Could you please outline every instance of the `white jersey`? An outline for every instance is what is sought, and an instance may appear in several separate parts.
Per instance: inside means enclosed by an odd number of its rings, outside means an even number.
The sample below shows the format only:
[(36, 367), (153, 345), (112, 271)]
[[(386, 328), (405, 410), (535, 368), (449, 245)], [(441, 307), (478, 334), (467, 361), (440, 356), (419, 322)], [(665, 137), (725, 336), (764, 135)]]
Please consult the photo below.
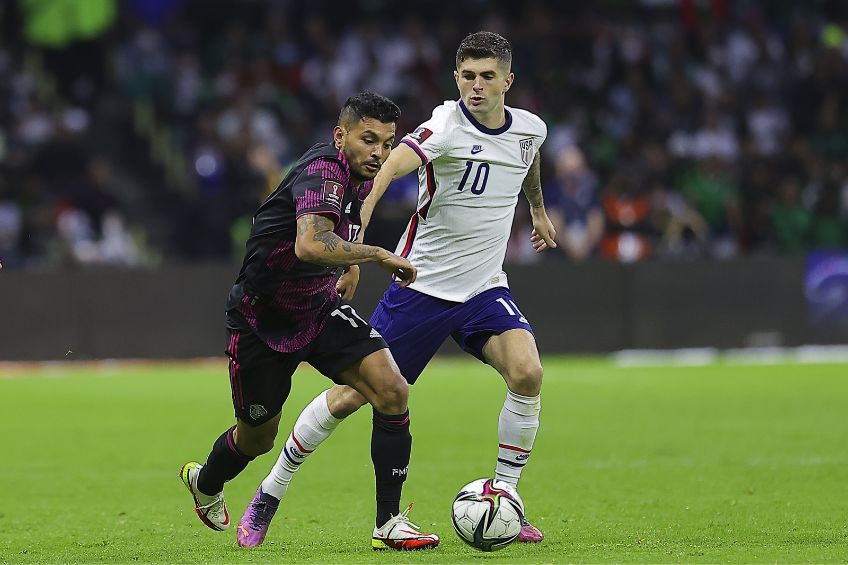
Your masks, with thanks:
[(419, 170), (419, 196), (417, 209), (399, 242), (396, 253), (409, 259), (418, 270), (417, 280), (409, 287), (428, 295), (455, 302), (463, 302), (489, 288), (508, 286), (503, 263), (512, 226), (514, 211), (523, 181), (535, 156), (547, 135), (546, 125), (539, 117), (528, 111), (506, 107), (506, 123), (498, 129), (490, 129), (479, 123), (461, 101), (448, 101), (434, 109), (431, 119), (400, 140), (416, 151), (423, 163)]

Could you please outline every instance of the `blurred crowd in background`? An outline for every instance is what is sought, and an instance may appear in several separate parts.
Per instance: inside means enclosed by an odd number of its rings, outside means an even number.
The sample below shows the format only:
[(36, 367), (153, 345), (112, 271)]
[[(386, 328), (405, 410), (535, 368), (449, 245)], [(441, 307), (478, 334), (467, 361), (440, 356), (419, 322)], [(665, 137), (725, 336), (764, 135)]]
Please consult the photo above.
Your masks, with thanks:
[[(0, 2), (0, 258), (7, 269), (93, 264), (154, 266), (163, 261), (239, 260), (255, 206), (277, 185), (288, 165), (313, 143), (329, 140), (341, 103), (357, 90), (372, 89), (395, 100), (403, 111), (398, 133), (412, 131), (443, 100), (457, 98), (452, 74), (456, 47), (465, 34), (482, 29), (500, 32), (513, 43), (515, 82), (506, 103), (541, 115), (550, 129), (543, 151), (543, 185), (547, 206), (558, 228), (559, 249), (537, 257), (528, 242), (530, 227), (526, 201), (519, 199), (508, 262), (579, 260), (596, 257), (625, 262), (661, 258), (730, 258), (742, 255), (803, 253), (811, 249), (848, 248), (848, 7), (840, 1), (661, 0), (580, 2), (502, 1), (398, 3), (382, 0), (300, 2), (293, 0), (97, 0), (25, 2)], [(412, 175), (395, 183), (378, 209), (367, 239), (392, 249), (414, 208), (418, 180)]]

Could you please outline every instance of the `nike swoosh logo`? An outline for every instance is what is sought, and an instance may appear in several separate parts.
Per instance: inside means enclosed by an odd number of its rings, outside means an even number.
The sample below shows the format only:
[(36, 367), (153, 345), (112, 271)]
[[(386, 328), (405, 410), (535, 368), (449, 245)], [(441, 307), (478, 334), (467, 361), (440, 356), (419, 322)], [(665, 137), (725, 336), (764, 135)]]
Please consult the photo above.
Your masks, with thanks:
[(471, 150), (471, 154), (475, 154), (479, 153), (483, 151), (483, 148), (474, 148)]

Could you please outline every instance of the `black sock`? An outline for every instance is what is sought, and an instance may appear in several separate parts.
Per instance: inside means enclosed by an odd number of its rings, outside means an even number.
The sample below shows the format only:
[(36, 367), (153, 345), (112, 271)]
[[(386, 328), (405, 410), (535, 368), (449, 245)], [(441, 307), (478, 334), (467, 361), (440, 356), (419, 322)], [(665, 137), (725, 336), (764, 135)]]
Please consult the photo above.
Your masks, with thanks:
[(409, 423), (409, 411), (399, 415), (386, 415), (373, 410), (371, 453), (376, 479), (376, 499), (377, 505), (376, 524), (379, 528), (393, 516), (398, 514), (403, 482), (406, 480), (412, 442)]
[(219, 437), (215, 442), (205, 464), (201, 470), (197, 480), (197, 487), (203, 494), (213, 495), (222, 491), (225, 482), (229, 481), (240, 473), (254, 457), (250, 457), (241, 452), (236, 445), (233, 433), (235, 425)]

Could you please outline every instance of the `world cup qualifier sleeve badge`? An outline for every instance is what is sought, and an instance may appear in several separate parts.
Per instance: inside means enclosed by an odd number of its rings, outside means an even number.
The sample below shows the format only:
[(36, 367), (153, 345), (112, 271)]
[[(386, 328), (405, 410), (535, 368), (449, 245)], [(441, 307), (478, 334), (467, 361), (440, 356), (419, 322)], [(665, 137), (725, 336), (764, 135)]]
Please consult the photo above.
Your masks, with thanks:
[(424, 143), (429, 137), (433, 135), (433, 132), (427, 128), (423, 127), (419, 127), (407, 136), (420, 145)]
[(325, 180), (323, 183), (321, 197), (326, 202), (337, 208), (341, 209), (341, 207), (344, 191), (343, 185), (337, 182), (330, 180)]
[(518, 141), (520, 148), (522, 161), (528, 166), (532, 163), (533, 153), (534, 155), (533, 147), (534, 145), (533, 138), (529, 138)]

